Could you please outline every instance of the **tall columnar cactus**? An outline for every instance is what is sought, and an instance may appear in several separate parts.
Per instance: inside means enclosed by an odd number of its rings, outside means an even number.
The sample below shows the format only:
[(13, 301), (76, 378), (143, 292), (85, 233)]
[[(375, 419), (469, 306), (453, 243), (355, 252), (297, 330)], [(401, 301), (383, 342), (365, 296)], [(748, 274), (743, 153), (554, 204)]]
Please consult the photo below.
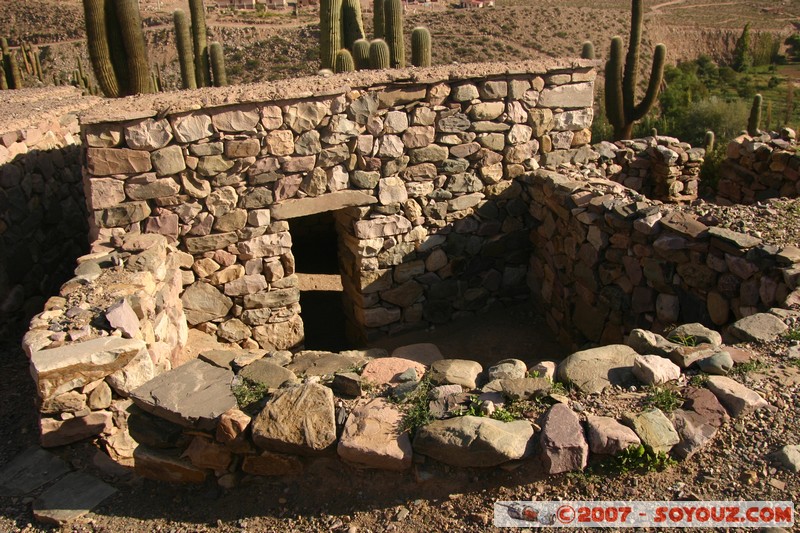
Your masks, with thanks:
[(373, 19), (374, 39), (383, 39), (385, 35), (385, 19), (384, 10), (385, 0), (373, 0)]
[(385, 40), (390, 50), (390, 66), (393, 68), (405, 68), (405, 52), (403, 30), (403, 5), (402, 0), (385, 0), (384, 8), (385, 24)]
[(22, 76), (15, 54), (11, 51), (6, 38), (0, 38), (0, 48), (2, 49), (3, 67), (6, 80), (6, 84), (9, 89), (19, 89), (23, 87)]
[(41, 64), (40, 56), (37, 52), (34, 56), (34, 67), (37, 77), (39, 81), (44, 82), (44, 76)]
[(321, 0), (320, 7), (320, 51), (321, 69), (333, 69), (336, 54), (343, 46), (341, 17), (342, 11), (342, 0)]
[(413, 29), (411, 34), (412, 52), (412, 65), (419, 67), (427, 67), (431, 66), (431, 36), (428, 29), (420, 26)]
[(206, 87), (211, 86), (210, 66), (208, 53), (207, 32), (203, 0), (189, 0), (192, 29), (194, 59), (195, 67), (196, 83), (198, 87)]
[(759, 134), (761, 118), (762, 96), (761, 94), (756, 94), (753, 101), (748, 121), (747, 131), (750, 136), (754, 136)]
[(708, 155), (709, 154), (714, 151), (715, 143), (715, 135), (713, 131), (709, 130), (705, 134), (703, 143), (703, 147)]
[(8, 90), (9, 86), (8, 81), (6, 77), (5, 62), (4, 58), (0, 54), (0, 90)]
[(369, 54), (370, 60), (370, 69), (385, 69), (389, 68), (390, 62), (390, 51), (386, 42), (381, 39), (376, 39), (370, 42)]
[(585, 41), (582, 45), (581, 58), (584, 59), (594, 60), (596, 56), (595, 55), (595, 51), (593, 43), (590, 41)]
[(182, 88), (187, 89), (193, 89), (197, 88), (197, 84), (193, 52), (193, 43), (189, 23), (187, 19), (186, 14), (182, 9), (176, 9), (173, 14), (176, 37), (176, 43), (181, 73)]
[(350, 72), (355, 71), (355, 65), (354, 60), (350, 52), (346, 49), (342, 49), (337, 52), (335, 59), (334, 66), (334, 72), (337, 73), (346, 72)]
[(370, 43), (365, 39), (359, 39), (352, 44), (352, 54), (356, 69), (361, 70), (369, 68), (369, 53)]
[(223, 48), (221, 43), (214, 41), (209, 46), (209, 53), (213, 79), (213, 83), (215, 87), (223, 87), (228, 85), (225, 66)]
[(150, 69), (142, 26), (142, 21), (139, 9), (138, 0), (115, 0), (115, 7), (120, 25), (122, 41), (126, 52), (129, 80), (128, 89), (130, 94), (146, 93), (151, 92), (151, 86)]
[(360, 4), (360, 0), (343, 0), (342, 5), (342, 12), (341, 16), (342, 24), (343, 48), (351, 50), (354, 42), (359, 39), (363, 39), (365, 36)]
[(631, 27), (628, 52), (623, 65), (622, 50), (622, 40), (619, 36), (612, 39), (610, 56), (606, 66), (606, 83), (605, 88), (607, 117), (614, 130), (616, 140), (630, 139), (634, 122), (643, 118), (656, 102), (662, 81), (666, 55), (666, 47), (659, 43), (655, 48), (651, 73), (645, 96), (637, 106), (634, 102), (638, 73), (638, 64), (641, 39), (643, 15), (642, 0), (632, 0), (632, 10)]

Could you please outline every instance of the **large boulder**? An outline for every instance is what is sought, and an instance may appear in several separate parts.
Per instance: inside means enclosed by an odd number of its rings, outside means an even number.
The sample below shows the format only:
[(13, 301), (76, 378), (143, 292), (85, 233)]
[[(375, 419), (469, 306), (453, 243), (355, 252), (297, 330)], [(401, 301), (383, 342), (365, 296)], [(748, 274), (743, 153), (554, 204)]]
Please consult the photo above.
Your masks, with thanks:
[(495, 466), (508, 461), (522, 458), (527, 454), (534, 431), (532, 425), (525, 421), (504, 422), (485, 417), (463, 416), (445, 420), (437, 420), (419, 429), (413, 443), (414, 451), (446, 464), (462, 467), (486, 467)]
[(622, 345), (610, 345), (576, 352), (563, 360), (559, 365), (557, 371), (557, 377), (561, 381), (573, 384), (580, 391), (587, 394), (599, 392), (613, 385), (623, 385), (635, 382), (632, 370), (637, 352), (628, 346)]
[(731, 325), (730, 331), (734, 336), (743, 341), (754, 342), (770, 342), (775, 340), (787, 331), (788, 327), (781, 319), (774, 315), (769, 313), (759, 313), (742, 318)]
[(725, 407), (732, 416), (737, 417), (768, 406), (768, 402), (755, 391), (752, 390), (732, 379), (724, 376), (710, 376), (707, 382), (707, 386)]
[(432, 362), (430, 369), (430, 378), (433, 383), (440, 384), (456, 384), (461, 385), (469, 389), (473, 389), (477, 387), (478, 378), (483, 370), (481, 365), (475, 361), (456, 359), (444, 359)]
[(253, 442), (260, 448), (281, 453), (308, 455), (318, 454), (327, 450), (336, 441), (336, 426), (334, 400), (331, 389), (315, 383), (308, 383), (291, 388), (279, 390), (267, 403), (264, 408), (252, 422), (252, 432)]

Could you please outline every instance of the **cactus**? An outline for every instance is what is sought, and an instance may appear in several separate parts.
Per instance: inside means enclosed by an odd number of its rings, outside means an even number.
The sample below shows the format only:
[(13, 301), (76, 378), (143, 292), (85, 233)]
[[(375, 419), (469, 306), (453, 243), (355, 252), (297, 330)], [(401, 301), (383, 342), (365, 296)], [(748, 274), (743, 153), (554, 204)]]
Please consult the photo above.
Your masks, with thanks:
[[(115, 97), (124, 96), (128, 85), (128, 78), (125, 52), (113, 0), (83, 0), (88, 49), (94, 72), (103, 93), (108, 97)], [(79, 59), (79, 70), (83, 69)]]
[(42, 68), (39, 54), (38, 53), (34, 55), (34, 66), (37, 78), (42, 82), (44, 82), (44, 77)]
[(116, 11), (121, 30), (121, 35), (126, 54), (129, 78), (128, 87), (129, 94), (149, 93), (151, 88), (150, 70), (146, 46), (142, 29), (142, 22), (138, 4), (138, 0), (115, 0)]
[(662, 44), (656, 45), (653, 60), (651, 73), (645, 96), (638, 105), (633, 104), (637, 85), (639, 52), (641, 39), (643, 13), (642, 0), (632, 0), (632, 8), (631, 27), (628, 52), (623, 67), (622, 54), (622, 40), (619, 36), (612, 39), (610, 56), (606, 64), (606, 113), (609, 121), (614, 128), (615, 140), (631, 138), (633, 124), (645, 116), (656, 102), (662, 81), (666, 55), (666, 47)]
[(210, 63), (209, 62), (207, 38), (207, 30), (203, 0), (189, 0), (192, 29), (194, 61), (195, 67), (196, 83), (197, 87), (207, 87), (211, 85)]
[(703, 147), (705, 150), (706, 154), (710, 154), (714, 150), (715, 142), (715, 135), (713, 131), (709, 130), (710, 131), (706, 131), (703, 143)]
[(390, 62), (390, 51), (386, 42), (381, 39), (375, 39), (370, 44), (369, 54), (370, 60), (370, 69), (384, 69), (389, 68)]
[(760, 126), (761, 118), (762, 96), (761, 94), (756, 94), (753, 101), (748, 121), (747, 131), (750, 136), (754, 136), (758, 135)]
[(335, 59), (334, 66), (334, 73), (351, 72), (355, 71), (355, 65), (354, 60), (350, 52), (346, 49), (342, 49), (337, 52)]
[(352, 54), (356, 69), (361, 70), (369, 68), (369, 53), (370, 43), (365, 39), (359, 39), (352, 44)]
[(383, 39), (385, 35), (385, 28), (384, 5), (385, 0), (373, 0), (373, 17), (374, 39)]
[(581, 57), (583, 59), (594, 60), (596, 56), (595, 55), (594, 44), (590, 41), (585, 41), (582, 46)]
[(158, 81), (157, 75), (155, 71), (151, 71), (150, 76), (150, 84), (151, 92), (156, 93), (160, 92), (159, 82)]
[(385, 40), (390, 50), (390, 66), (393, 68), (405, 68), (405, 53), (403, 31), (403, 7), (402, 0), (385, 0), (384, 8), (385, 24)]
[(222, 87), (227, 86), (227, 78), (224, 60), (224, 55), (223, 48), (220, 42), (214, 41), (209, 46), (209, 53), (213, 78), (213, 83), (215, 87)]
[(412, 30), (411, 38), (412, 48), (412, 65), (419, 67), (427, 67), (431, 66), (431, 36), (429, 30), (424, 27), (417, 27)]
[(176, 43), (181, 73), (182, 89), (193, 89), (197, 88), (197, 84), (193, 52), (193, 43), (189, 23), (183, 10), (177, 9), (173, 14), (176, 38)]
[(336, 53), (342, 48), (342, 26), (341, 22), (342, 0), (321, 0), (320, 7), (320, 51), (321, 69), (332, 69), (334, 65)]
[(5, 66), (5, 62), (2, 56), (0, 56), (0, 90), (8, 90), (9, 88), (8, 82), (6, 76)]
[(351, 50), (354, 42), (365, 37), (360, 5), (360, 0), (343, 0), (342, 5), (342, 9), (341, 20), (342, 26), (343, 48)]
[(16, 56), (11, 50), (5, 37), (0, 40), (0, 47), (2, 50), (3, 64), (6, 80), (6, 84), (9, 89), (20, 89), (23, 87), (22, 76), (17, 60)]

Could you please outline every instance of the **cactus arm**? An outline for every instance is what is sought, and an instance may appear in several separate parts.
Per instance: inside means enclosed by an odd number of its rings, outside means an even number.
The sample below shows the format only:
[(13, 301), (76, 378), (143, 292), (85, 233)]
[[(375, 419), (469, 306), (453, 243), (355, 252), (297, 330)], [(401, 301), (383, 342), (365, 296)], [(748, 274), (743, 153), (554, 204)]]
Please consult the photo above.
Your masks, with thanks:
[(190, 14), (191, 18), (196, 81), (197, 87), (207, 87), (211, 85), (210, 74), (210, 66), (208, 54), (207, 31), (203, 0), (189, 0)]
[(342, 49), (337, 52), (335, 60), (334, 69), (334, 73), (349, 72), (355, 71), (355, 66), (353, 58), (350, 52), (346, 49)]
[(413, 29), (411, 34), (412, 48), (412, 65), (419, 67), (427, 67), (431, 66), (431, 36), (428, 29), (420, 26)]
[(359, 39), (363, 39), (365, 36), (360, 5), (360, 0), (343, 0), (342, 7), (342, 24), (343, 48), (351, 50), (354, 42)]
[[(93, 69), (99, 85), (104, 95), (108, 97), (118, 97), (122, 95), (122, 83), (118, 76), (119, 69), (122, 65), (119, 61), (124, 61), (124, 50), (118, 50), (113, 55), (111, 48), (113, 44), (121, 45), (121, 41), (109, 42), (109, 26), (117, 28), (115, 11), (111, 0), (83, 0), (88, 50)], [(82, 64), (78, 58), (79, 71), (82, 71)]]
[(173, 14), (176, 37), (176, 44), (181, 73), (182, 88), (187, 89), (193, 89), (197, 88), (195, 67), (192, 48), (193, 44), (189, 23), (183, 10), (177, 9)]
[(625, 117), (631, 117), (634, 115), (634, 101), (638, 78), (638, 63), (642, 31), (643, 11), (642, 4), (642, 0), (632, 0), (632, 10), (630, 34), (627, 55), (626, 53), (624, 72), (622, 86)]
[(622, 93), (622, 62), (623, 58), (622, 45), (622, 38), (617, 36), (612, 39), (609, 57), (605, 69), (605, 103), (606, 115), (610, 124), (614, 127), (615, 133), (623, 128), (625, 121)]
[(748, 121), (747, 131), (750, 136), (758, 135), (759, 131), (761, 118), (762, 96), (761, 94), (756, 94), (753, 101)]
[(395, 68), (405, 68), (405, 51), (403, 31), (403, 5), (402, 0), (385, 0), (384, 11), (385, 9), (385, 38), (390, 50), (390, 67)]
[(386, 42), (381, 39), (375, 39), (370, 44), (370, 69), (384, 69), (389, 68), (390, 60), (390, 51)]
[(320, 57), (322, 69), (332, 69), (334, 65), (336, 53), (342, 48), (342, 35), (341, 24), (342, 0), (321, 0), (320, 9)]
[(374, 39), (383, 39), (385, 35), (385, 17), (384, 4), (385, 0), (373, 0), (373, 15)]
[(631, 122), (639, 120), (647, 114), (656, 102), (662, 85), (666, 54), (666, 47), (662, 44), (658, 44), (655, 49), (650, 77), (647, 90), (642, 102), (635, 106), (633, 114), (629, 117)]
[(359, 39), (353, 43), (352, 50), (352, 54), (356, 69), (361, 70), (369, 68), (369, 42), (365, 39)]
[(228, 85), (224, 59), (224, 55), (222, 43), (214, 41), (209, 46), (209, 53), (213, 77), (213, 82), (215, 87), (223, 87)]
[(151, 92), (151, 80), (149, 64), (142, 26), (142, 22), (137, 0), (115, 0), (115, 6), (121, 30), (122, 40), (127, 54), (129, 78), (128, 93), (133, 94), (147, 93)]
[(8, 90), (9, 87), (6, 75), (5, 62), (4, 58), (0, 54), (0, 90)]

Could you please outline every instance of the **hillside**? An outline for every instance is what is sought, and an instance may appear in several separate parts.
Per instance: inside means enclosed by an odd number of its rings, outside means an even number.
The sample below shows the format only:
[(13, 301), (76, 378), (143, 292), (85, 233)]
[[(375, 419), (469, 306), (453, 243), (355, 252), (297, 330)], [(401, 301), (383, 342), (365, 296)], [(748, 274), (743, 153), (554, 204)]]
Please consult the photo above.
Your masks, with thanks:
[[(587, 0), (564, 0), (557, 6), (543, 0), (498, 0), (497, 7), (477, 10), (462, 10), (446, 4), (410, 5), (407, 9), (406, 32), (417, 25), (428, 26), (434, 38), (434, 63), (522, 60), (543, 56), (571, 56), (579, 54), (582, 41), (592, 40), (601, 59), (613, 34), (627, 35), (630, 4), (627, 0), (612, 0), (600, 4)], [(720, 61), (728, 56), (742, 27), (749, 22), (755, 31), (767, 31), (786, 36), (800, 25), (800, 3), (784, 0), (765, 6), (758, 2), (739, 0), (717, 3), (699, 0), (646, 1), (645, 61), (654, 42), (663, 42), (668, 45), (670, 62), (693, 59), (703, 52)], [(212, 7), (208, 15), (211, 37), (224, 43), (231, 83), (245, 83), (265, 79), (277, 79), (312, 73), (318, 69), (318, 18), (315, 10), (302, 10), (296, 18), (290, 11), (261, 14), (221, 12)], [(88, 65), (88, 56), (85, 50), (81, 0), (3, 0), (4, 17), (0, 20), (0, 35), (7, 36), (14, 46), (22, 39), (40, 46), (45, 79), (52, 83), (53, 73), (61, 79), (77, 67), (77, 55)], [(177, 86), (178, 79), (171, 11), (178, 7), (188, 9), (186, 0), (142, 0), (142, 10), (150, 48), (151, 62), (162, 66), (168, 89)], [(371, 1), (365, 1), (363, 7), (367, 30), (371, 35)]]

